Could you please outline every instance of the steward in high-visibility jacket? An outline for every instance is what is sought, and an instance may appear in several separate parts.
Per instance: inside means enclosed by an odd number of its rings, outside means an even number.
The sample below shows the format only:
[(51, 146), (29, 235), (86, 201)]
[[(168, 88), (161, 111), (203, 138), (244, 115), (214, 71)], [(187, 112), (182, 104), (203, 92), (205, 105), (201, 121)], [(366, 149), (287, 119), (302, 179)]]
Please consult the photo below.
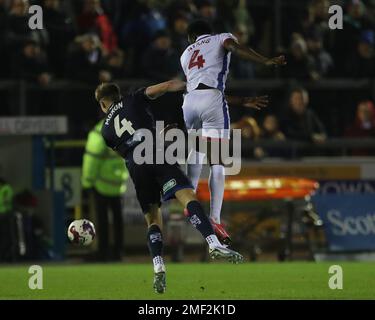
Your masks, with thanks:
[(126, 182), (129, 175), (123, 159), (112, 150), (106, 146), (105, 142), (101, 134), (101, 130), (104, 120), (102, 120), (89, 133), (86, 145), (85, 153), (83, 159), (82, 182), (83, 189), (89, 189), (94, 188), (99, 193), (105, 196), (119, 196), (125, 193), (126, 189)]
[[(123, 228), (122, 205), (122, 197), (126, 190), (126, 182), (129, 176), (123, 159), (113, 151), (107, 147), (101, 134), (101, 130), (104, 120), (101, 120), (89, 133), (86, 145), (85, 153), (83, 158), (82, 179), (82, 187), (87, 190), (91, 190), (95, 200), (95, 210), (97, 215), (98, 243), (98, 260), (103, 261), (108, 261), (121, 260), (123, 244)], [(109, 211), (113, 213), (114, 246), (109, 246)]]
[(13, 206), (13, 199), (14, 193), (12, 187), (4, 181), (0, 179), (0, 214), (8, 213), (12, 210)]

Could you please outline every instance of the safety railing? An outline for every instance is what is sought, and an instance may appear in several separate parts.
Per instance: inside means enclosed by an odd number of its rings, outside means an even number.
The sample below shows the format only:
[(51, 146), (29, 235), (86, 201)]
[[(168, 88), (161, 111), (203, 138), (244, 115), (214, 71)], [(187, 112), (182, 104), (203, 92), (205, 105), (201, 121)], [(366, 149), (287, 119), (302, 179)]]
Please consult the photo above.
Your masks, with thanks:
[[(337, 99), (337, 106), (345, 102), (339, 99), (344, 98), (339, 95), (353, 92), (353, 99), (358, 100), (368, 98), (375, 100), (375, 79), (366, 78), (364, 79), (325, 79), (317, 81), (298, 81), (291, 79), (268, 79), (232, 80), (228, 82), (227, 88), (227, 92), (242, 95), (250, 95), (260, 91), (271, 95), (271, 103), (273, 94), (279, 99), (280, 93), (286, 93), (288, 89), (296, 85), (304, 87), (311, 92), (317, 92), (330, 95), (330, 99)], [(84, 93), (91, 94), (96, 86), (87, 84), (75, 82), (68, 80), (57, 80), (46, 86), (41, 86), (34, 83), (29, 83), (23, 80), (15, 81), (0, 81), (0, 96), (6, 95), (2, 103), (5, 107), (0, 113), (4, 114), (4, 110), (9, 109), (12, 115), (27, 115), (29, 111), (29, 106), (36, 99), (34, 94), (54, 94), (60, 99), (52, 100), (52, 103), (57, 105), (61, 100), (70, 102), (69, 106), (74, 107), (74, 101), (69, 100), (69, 94)], [(116, 81), (123, 90), (145, 86), (155, 83), (155, 81), (144, 79), (128, 79)], [(52, 113), (56, 110), (52, 104), (49, 111)]]

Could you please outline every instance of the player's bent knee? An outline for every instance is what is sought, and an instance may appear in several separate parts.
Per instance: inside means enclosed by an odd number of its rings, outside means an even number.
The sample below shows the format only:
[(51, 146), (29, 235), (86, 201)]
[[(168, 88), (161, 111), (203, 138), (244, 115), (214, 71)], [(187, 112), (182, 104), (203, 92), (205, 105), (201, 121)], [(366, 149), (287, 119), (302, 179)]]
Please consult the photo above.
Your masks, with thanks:
[(187, 204), (192, 201), (197, 201), (197, 198), (194, 190), (190, 188), (185, 188), (187, 189), (183, 189), (176, 192), (175, 196), (180, 203), (186, 208)]

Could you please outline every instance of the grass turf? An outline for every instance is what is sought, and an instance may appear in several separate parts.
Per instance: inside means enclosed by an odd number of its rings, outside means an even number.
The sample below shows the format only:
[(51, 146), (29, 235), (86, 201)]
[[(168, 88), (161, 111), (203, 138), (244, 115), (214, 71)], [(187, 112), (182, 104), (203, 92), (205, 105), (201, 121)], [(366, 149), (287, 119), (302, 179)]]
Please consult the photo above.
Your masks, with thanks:
[(167, 292), (163, 295), (156, 295), (152, 289), (152, 279), (153, 275), (151, 266), (147, 264), (119, 264), (43, 265), (43, 290), (29, 290), (28, 285), (28, 266), (6, 266), (0, 267), (0, 299), (177, 299), (375, 299), (375, 263), (337, 263), (343, 267), (343, 290), (331, 290), (328, 286), (328, 267), (335, 263), (260, 263), (237, 265), (216, 263), (202, 264), (167, 264)]

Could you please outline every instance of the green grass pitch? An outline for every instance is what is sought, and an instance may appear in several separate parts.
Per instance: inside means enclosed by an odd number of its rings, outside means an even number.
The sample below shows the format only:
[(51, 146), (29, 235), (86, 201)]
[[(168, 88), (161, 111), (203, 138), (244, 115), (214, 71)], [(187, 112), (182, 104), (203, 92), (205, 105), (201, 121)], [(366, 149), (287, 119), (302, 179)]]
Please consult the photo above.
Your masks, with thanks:
[(148, 264), (49, 264), (43, 265), (43, 290), (30, 290), (28, 286), (29, 275), (27, 266), (6, 266), (0, 267), (0, 299), (178, 299), (375, 299), (375, 263), (337, 263), (343, 267), (343, 290), (331, 290), (328, 286), (328, 268), (335, 263), (306, 263), (292, 262), (290, 263), (247, 263), (240, 265), (235, 265), (220, 263), (196, 264), (167, 264), (167, 292), (163, 295), (156, 295), (152, 289), (152, 280), (153, 274), (152, 267)]

